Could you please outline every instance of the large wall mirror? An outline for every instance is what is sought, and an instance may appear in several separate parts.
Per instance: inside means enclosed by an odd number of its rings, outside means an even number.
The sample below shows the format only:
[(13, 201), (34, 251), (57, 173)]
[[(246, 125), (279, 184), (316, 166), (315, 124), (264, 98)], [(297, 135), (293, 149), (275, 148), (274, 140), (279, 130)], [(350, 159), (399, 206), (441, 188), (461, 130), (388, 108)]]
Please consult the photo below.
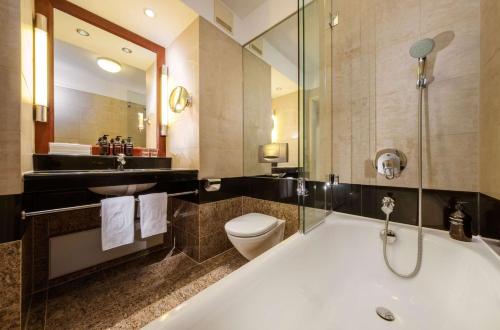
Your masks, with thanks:
[(158, 45), (138, 35), (100, 17), (70, 2), (62, 0), (36, 0), (37, 11), (42, 11), (48, 18), (49, 42), (52, 56), (49, 56), (49, 110), (48, 123), (36, 123), (36, 153), (48, 153), (49, 142), (75, 143), (95, 146), (100, 137), (107, 135), (109, 140), (118, 136), (124, 139), (130, 138), (135, 148), (156, 148), (161, 156), (165, 156), (165, 137), (161, 136), (161, 69), (165, 62), (165, 49)]
[(298, 44), (297, 39), (298, 27), (297, 14), (286, 19), (246, 45), (243, 52), (244, 110), (244, 176), (263, 176), (274, 175), (294, 177), (298, 172), (298, 140), (299, 134), (298, 116)]
[(156, 147), (155, 126), (151, 126), (152, 118), (156, 118), (156, 93), (155, 89), (156, 71), (156, 54), (135, 44), (58, 10), (54, 10), (54, 109), (54, 142), (89, 144), (95, 144), (100, 136), (107, 135), (110, 139), (115, 137), (130, 138), (135, 147)]

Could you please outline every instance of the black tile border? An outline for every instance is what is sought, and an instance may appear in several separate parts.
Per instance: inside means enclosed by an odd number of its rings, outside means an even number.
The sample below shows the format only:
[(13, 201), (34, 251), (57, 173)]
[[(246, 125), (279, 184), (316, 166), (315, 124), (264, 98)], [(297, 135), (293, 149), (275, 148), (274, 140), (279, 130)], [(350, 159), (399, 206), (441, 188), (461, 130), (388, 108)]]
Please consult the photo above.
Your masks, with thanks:
[[(391, 217), (391, 221), (415, 225), (417, 221), (417, 188), (409, 188), (348, 184), (343, 184), (327, 187), (324, 182), (306, 181), (309, 196), (305, 200), (304, 206), (381, 219), (385, 216), (380, 210), (381, 198), (387, 195), (392, 196), (396, 201), (395, 210)], [(245, 196), (277, 202), (298, 205), (297, 180), (265, 177), (245, 177), (223, 178), (220, 192), (205, 192), (203, 180), (197, 180), (197, 171), (193, 171), (179, 180), (172, 180), (168, 177), (155, 178), (159, 183), (153, 188), (145, 192), (167, 192), (172, 193), (199, 189), (199, 195), (186, 195), (179, 198), (195, 203), (207, 203), (241, 196)], [(465, 201), (465, 213), (470, 217), (472, 234), (500, 240), (500, 200), (475, 192), (452, 191), (424, 189), (423, 202), (423, 222), (425, 227), (448, 230), (449, 224), (447, 220), (451, 207), (457, 200)], [(24, 231), (24, 224), (20, 219), (20, 213), (23, 209), (31, 211), (87, 204), (100, 201), (103, 197), (92, 193), (85, 188), (71, 189), (51, 189), (40, 182), (39, 186), (33, 190), (28, 189), (24, 194), (0, 196), (0, 243), (20, 239)], [(66, 182), (62, 182), (63, 186), (68, 186)]]
[(14, 194), (12, 195), (0, 195), (0, 243), (4, 243), (21, 239), (24, 232), (24, 225), (21, 221), (20, 216), (22, 209), (22, 194)]
[(479, 194), (479, 210), (480, 216), (479, 231), (482, 236), (495, 239), (500, 239), (500, 200), (497, 199), (484, 194)]
[[(329, 187), (325, 182), (307, 181), (306, 184), (309, 194), (301, 204), (307, 207), (330, 210), (345, 213), (385, 220), (385, 216), (380, 209), (381, 200), (385, 196), (390, 196), (396, 200), (396, 206), (390, 221), (407, 224), (416, 225), (418, 220), (418, 190), (414, 188), (349, 184), (341, 184)], [(205, 203), (240, 196), (245, 196), (295, 205), (299, 204), (296, 190), (297, 184), (296, 180), (265, 177), (241, 177), (222, 179), (221, 192), (206, 192), (203, 188), (203, 182), (200, 180), (200, 195), (197, 203)], [(474, 235), (478, 235), (480, 231), (479, 193), (475, 192), (453, 191), (429, 189), (424, 189), (423, 196), (423, 223), (425, 227), (443, 230), (449, 230), (448, 217), (457, 200), (466, 202), (464, 210), (470, 221), (470, 229)], [(500, 237), (500, 221), (496, 226), (490, 221), (489, 228)], [(485, 232), (482, 236), (496, 237), (494, 233)], [(497, 211), (500, 217), (500, 202), (498, 202)], [(490, 201), (489, 205), (496, 205)]]

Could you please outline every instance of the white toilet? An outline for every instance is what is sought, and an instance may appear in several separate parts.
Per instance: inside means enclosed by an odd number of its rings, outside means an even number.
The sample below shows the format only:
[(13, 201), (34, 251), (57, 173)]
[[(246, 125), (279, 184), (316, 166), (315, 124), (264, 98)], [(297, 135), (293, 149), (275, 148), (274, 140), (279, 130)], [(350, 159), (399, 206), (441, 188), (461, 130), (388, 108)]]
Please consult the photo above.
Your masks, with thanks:
[(235, 248), (246, 258), (250, 260), (256, 257), (272, 247), (282, 241), (284, 236), (285, 221), (274, 217), (258, 213), (250, 213), (235, 218), (229, 221), (225, 225), (225, 229), (229, 239)]

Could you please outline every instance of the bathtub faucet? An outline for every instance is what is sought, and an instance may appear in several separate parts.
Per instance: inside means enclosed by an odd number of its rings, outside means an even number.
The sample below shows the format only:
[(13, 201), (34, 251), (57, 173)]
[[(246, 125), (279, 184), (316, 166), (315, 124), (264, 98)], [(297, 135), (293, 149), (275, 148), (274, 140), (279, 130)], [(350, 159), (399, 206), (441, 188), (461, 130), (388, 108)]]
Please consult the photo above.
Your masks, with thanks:
[(388, 216), (393, 212), (395, 204), (395, 200), (392, 198), (388, 196), (387, 196), (382, 199), (382, 205), (381, 210)]
[(117, 169), (118, 171), (122, 171), (124, 170), (124, 166), (126, 163), (125, 159), (125, 155), (122, 153), (121, 153), (117, 155), (117, 162), (118, 164)]

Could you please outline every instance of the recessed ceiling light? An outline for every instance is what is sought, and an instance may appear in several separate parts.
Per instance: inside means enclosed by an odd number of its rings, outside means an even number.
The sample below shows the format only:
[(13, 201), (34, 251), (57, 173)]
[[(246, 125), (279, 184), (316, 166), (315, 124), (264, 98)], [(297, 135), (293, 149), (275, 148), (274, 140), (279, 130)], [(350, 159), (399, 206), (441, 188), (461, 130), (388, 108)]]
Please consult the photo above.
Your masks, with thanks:
[(146, 8), (144, 9), (144, 13), (147, 17), (151, 18), (154, 18), (155, 16), (155, 12), (150, 8)]
[(117, 62), (111, 59), (103, 57), (101, 57), (97, 59), (97, 63), (100, 68), (108, 72), (112, 73), (116, 73), (120, 72), (122, 68), (120, 64)]
[(78, 34), (82, 35), (80, 36), (84, 36), (86, 37), (90, 36), (90, 33), (83, 29), (79, 28), (76, 29), (76, 30)]
[(131, 54), (132, 52), (132, 50), (126, 47), (124, 47), (123, 46), (122, 51), (127, 54)]

